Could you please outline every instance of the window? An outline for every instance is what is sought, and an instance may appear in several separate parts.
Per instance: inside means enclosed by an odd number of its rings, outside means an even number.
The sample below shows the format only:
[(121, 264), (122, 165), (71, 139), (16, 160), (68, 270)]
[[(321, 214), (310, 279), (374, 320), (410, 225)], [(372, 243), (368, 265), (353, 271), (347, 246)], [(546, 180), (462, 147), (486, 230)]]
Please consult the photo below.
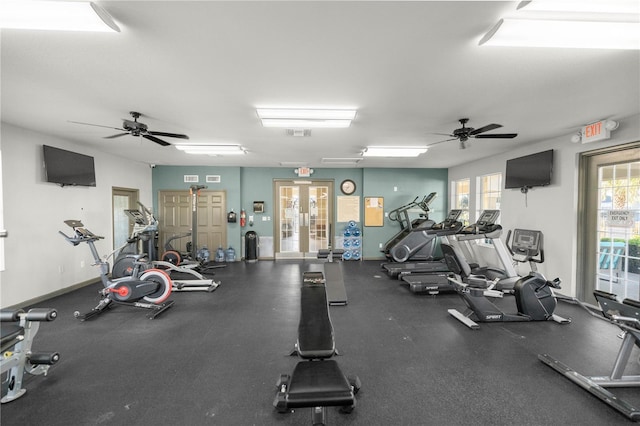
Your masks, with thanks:
[(459, 209), (463, 211), (459, 219), (465, 226), (469, 224), (469, 207), (470, 185), (470, 178), (458, 180), (451, 182), (451, 205), (451, 209)]
[(489, 209), (500, 209), (500, 205), (502, 182), (502, 173), (496, 173), (477, 177), (477, 199), (476, 218), (479, 218), (481, 211)]

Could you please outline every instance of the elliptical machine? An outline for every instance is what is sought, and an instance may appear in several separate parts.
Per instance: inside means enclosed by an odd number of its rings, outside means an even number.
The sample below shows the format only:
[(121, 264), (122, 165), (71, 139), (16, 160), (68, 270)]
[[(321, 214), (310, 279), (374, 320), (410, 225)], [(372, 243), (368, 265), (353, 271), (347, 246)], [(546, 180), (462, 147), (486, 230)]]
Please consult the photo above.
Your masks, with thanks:
[[(536, 264), (545, 261), (542, 247), (543, 237), (540, 231), (516, 229), (513, 232), (513, 241), (509, 248), (514, 260), (518, 262), (529, 262), (531, 269), (528, 275), (519, 279), (515, 284), (512, 293), (516, 298), (517, 313), (505, 313), (494, 304), (488, 297), (502, 297), (503, 291), (493, 291), (493, 287), (499, 280), (489, 281), (483, 275), (465, 274), (464, 259), (459, 259), (459, 251), (448, 245), (442, 244), (445, 261), (455, 275), (448, 278), (467, 306), (467, 311), (463, 314), (455, 309), (449, 309), (448, 313), (470, 328), (479, 329), (477, 322), (508, 322), (541, 321), (552, 320), (560, 324), (566, 324), (572, 321), (554, 314), (557, 302), (553, 289), (559, 289), (561, 281), (559, 277), (549, 282), (537, 269)], [(511, 231), (506, 238), (509, 243)]]
[(146, 260), (140, 258), (134, 264), (134, 270), (131, 275), (111, 280), (109, 276), (109, 263), (101, 259), (95, 246), (95, 242), (105, 237), (98, 236), (87, 230), (81, 222), (76, 220), (68, 220), (64, 222), (73, 229), (75, 235), (69, 236), (61, 231), (58, 232), (70, 243), (75, 246), (81, 243), (88, 243), (95, 262), (94, 265), (100, 267), (100, 278), (104, 288), (100, 292), (102, 298), (96, 307), (86, 313), (75, 312), (73, 316), (84, 321), (100, 314), (110, 307), (115, 304), (146, 309), (150, 311), (148, 318), (153, 319), (171, 307), (174, 302), (167, 300), (171, 294), (172, 284), (170, 277), (164, 271), (157, 269), (148, 269), (139, 274), (138, 269), (146, 264)]

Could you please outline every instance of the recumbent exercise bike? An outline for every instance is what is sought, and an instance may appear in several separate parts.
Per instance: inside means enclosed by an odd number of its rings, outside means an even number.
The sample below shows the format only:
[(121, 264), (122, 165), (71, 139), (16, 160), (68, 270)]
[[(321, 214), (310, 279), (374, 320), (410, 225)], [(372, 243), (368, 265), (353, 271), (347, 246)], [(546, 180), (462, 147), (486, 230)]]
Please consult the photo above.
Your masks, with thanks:
[(513, 230), (513, 242), (509, 244), (512, 235), (511, 230), (507, 237), (507, 245), (515, 262), (529, 262), (531, 269), (528, 275), (519, 279), (511, 292), (515, 297), (517, 308), (517, 313), (505, 313), (488, 298), (501, 298), (505, 292), (492, 290), (498, 279), (491, 281), (484, 276), (472, 274), (470, 267), (459, 250), (455, 247), (447, 244), (442, 244), (442, 249), (446, 263), (454, 275), (449, 277), (449, 281), (453, 284), (456, 290), (467, 306), (467, 310), (464, 314), (454, 309), (449, 309), (448, 313), (470, 328), (479, 329), (477, 322), (509, 322), (542, 321), (552, 320), (560, 324), (566, 324), (572, 321), (554, 314), (557, 303), (556, 297), (565, 299), (565, 296), (557, 296), (552, 289), (559, 289), (561, 282), (559, 278), (549, 281), (537, 270), (536, 263), (544, 262), (543, 243), (543, 236), (540, 231), (517, 229)]

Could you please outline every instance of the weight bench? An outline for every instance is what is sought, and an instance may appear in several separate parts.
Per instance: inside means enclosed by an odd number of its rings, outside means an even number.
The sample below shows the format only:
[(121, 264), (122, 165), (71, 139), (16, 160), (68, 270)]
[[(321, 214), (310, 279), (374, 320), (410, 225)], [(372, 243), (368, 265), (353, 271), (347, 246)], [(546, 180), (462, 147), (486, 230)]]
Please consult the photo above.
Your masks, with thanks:
[(347, 305), (347, 296), (343, 276), (341, 259), (344, 253), (344, 249), (320, 249), (317, 254), (317, 259), (327, 259), (323, 266), (324, 270), (326, 291), (329, 305)]
[(5, 396), (0, 399), (1, 403), (10, 402), (22, 396), (27, 391), (22, 386), (24, 372), (34, 375), (47, 375), (49, 367), (57, 362), (61, 356), (56, 352), (33, 352), (31, 349), (34, 338), (42, 321), (54, 321), (57, 316), (57, 310), (48, 308), (34, 308), (25, 313), (22, 309), (0, 311), (0, 320), (2, 324), (0, 349), (1, 347), (0, 368), (1, 374), (6, 373), (7, 392)]
[(301, 290), (301, 312), (296, 347), (291, 355), (297, 355), (304, 360), (298, 362), (291, 375), (282, 374), (277, 383), (277, 393), (273, 404), (278, 413), (285, 413), (295, 408), (313, 408), (312, 415), (313, 425), (325, 425), (327, 406), (340, 406), (342, 412), (349, 413), (355, 408), (356, 401), (355, 396), (361, 385), (357, 376), (348, 377), (344, 374), (335, 360), (331, 359), (336, 353), (333, 327), (330, 319), (323, 272), (304, 272)]

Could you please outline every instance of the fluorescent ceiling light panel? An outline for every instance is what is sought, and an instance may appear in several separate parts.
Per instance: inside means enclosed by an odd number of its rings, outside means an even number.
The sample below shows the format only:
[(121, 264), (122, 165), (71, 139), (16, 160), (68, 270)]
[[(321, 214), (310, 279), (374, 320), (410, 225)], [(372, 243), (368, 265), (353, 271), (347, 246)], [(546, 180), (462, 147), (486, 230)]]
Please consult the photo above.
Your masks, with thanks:
[(502, 19), (480, 40), (479, 45), (496, 46), (554, 47), (569, 48), (627, 49), (640, 49), (640, 23), (550, 20)]
[(323, 128), (345, 128), (349, 127), (356, 114), (356, 110), (352, 109), (299, 109), (259, 108), (256, 111), (264, 127), (272, 127), (298, 129)]
[(363, 159), (358, 157), (359, 158), (323, 158), (321, 159), (321, 163), (325, 164), (344, 165), (355, 165), (361, 161)]
[(363, 156), (368, 157), (416, 157), (421, 154), (427, 152), (427, 147), (422, 146), (414, 147), (400, 147), (378, 146), (373, 146), (365, 148), (363, 152)]
[(213, 155), (236, 155), (245, 154), (246, 152), (241, 146), (237, 145), (193, 145), (182, 144), (178, 145), (174, 145), (177, 149), (183, 151), (188, 154)]
[(640, 3), (636, 0), (530, 0), (520, 2), (517, 7), (518, 10), (553, 12), (599, 13), (634, 14), (640, 13)]
[(296, 129), (323, 128), (346, 128), (350, 126), (352, 120), (313, 120), (291, 119), (262, 119), (262, 125), (265, 127), (290, 128)]
[(110, 32), (120, 32), (120, 28), (103, 8), (91, 2), (61, 1), (1, 0), (0, 5), (0, 28), (43, 30), (79, 31)]
[(356, 110), (328, 109), (293, 109), (259, 108), (256, 110), (260, 119), (299, 119), (322, 120), (329, 120), (333, 119), (338, 120), (353, 120), (356, 114)]

